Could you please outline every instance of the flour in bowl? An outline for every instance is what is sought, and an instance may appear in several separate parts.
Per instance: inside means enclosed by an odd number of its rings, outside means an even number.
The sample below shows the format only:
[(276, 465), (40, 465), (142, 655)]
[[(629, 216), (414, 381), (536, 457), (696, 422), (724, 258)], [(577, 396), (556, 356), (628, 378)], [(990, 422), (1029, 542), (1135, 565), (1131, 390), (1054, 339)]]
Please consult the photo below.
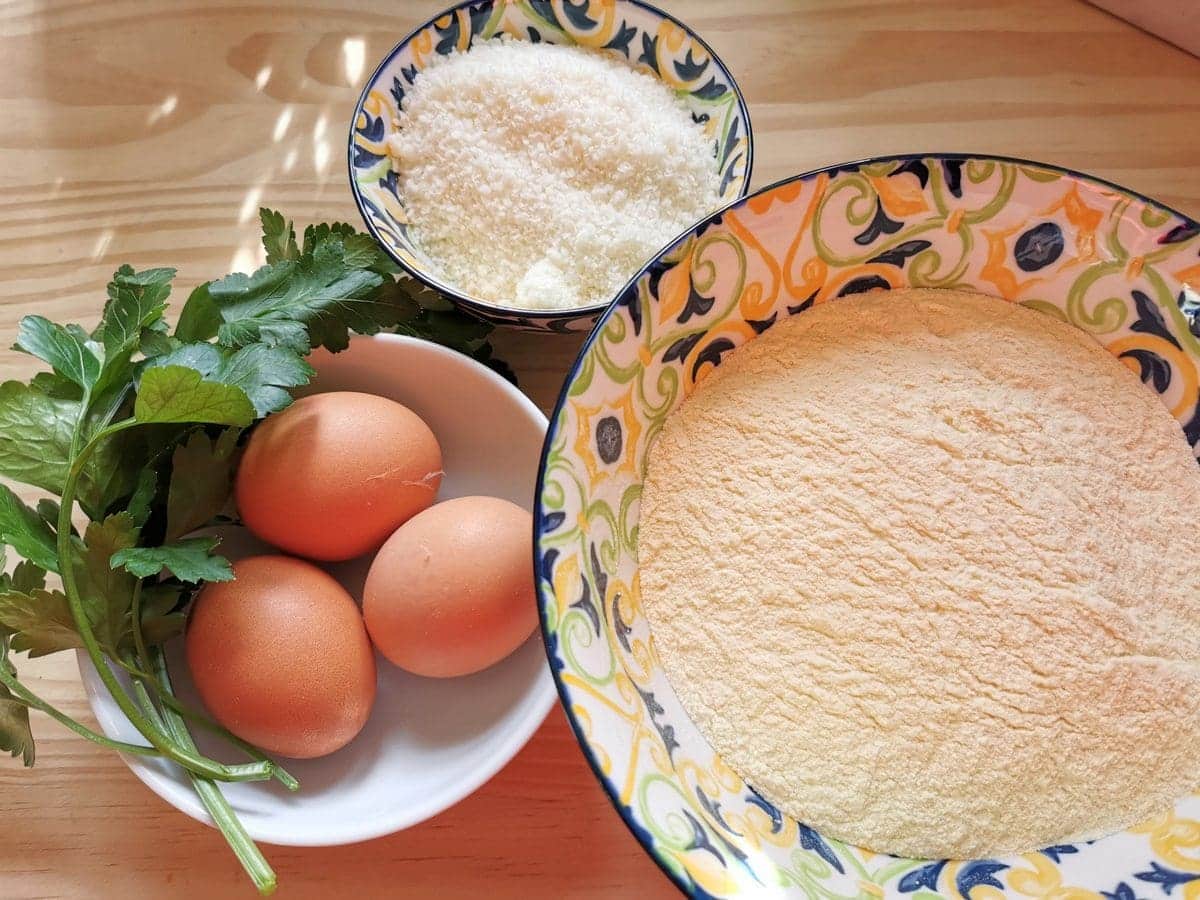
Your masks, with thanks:
[(414, 239), (448, 283), (472, 297), (506, 306), (531, 309), (565, 309), (608, 302), (657, 249), (719, 205), (719, 178), (714, 143), (666, 84), (607, 55), (584, 48), (504, 39), (477, 43), (467, 52), (434, 58), (409, 88), (389, 144)]
[(1200, 574), (1193, 538), (1200, 501), (1200, 470), (1176, 422), (1156, 395), (1087, 335), (1049, 316), (978, 294), (912, 290), (844, 298), (783, 321), (729, 357), (669, 419), (650, 452), (639, 523), (640, 594), (665, 669), (686, 710), (729, 765), (785, 812), (831, 836), (881, 852), (933, 858), (992, 856), (1102, 835), (1162, 812), (1200, 782)]

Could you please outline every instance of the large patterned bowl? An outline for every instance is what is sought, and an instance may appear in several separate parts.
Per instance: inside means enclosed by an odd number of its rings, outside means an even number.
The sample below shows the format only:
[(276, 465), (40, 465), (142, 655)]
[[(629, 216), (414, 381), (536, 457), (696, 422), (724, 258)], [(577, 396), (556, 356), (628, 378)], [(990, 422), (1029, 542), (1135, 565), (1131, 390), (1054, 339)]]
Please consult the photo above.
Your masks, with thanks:
[[(440, 278), (436, 268), (411, 239), (404, 202), (386, 145), (405, 93), (433, 57), (467, 49), (475, 42), (503, 35), (523, 40), (580, 45), (601, 50), (659, 78), (673, 89), (713, 141), (721, 174), (720, 193), (723, 202), (744, 196), (749, 187), (753, 154), (751, 126), (746, 104), (731, 74), (709, 46), (680, 21), (641, 0), (469, 0), (443, 12), (401, 41), (384, 59), (365, 85), (352, 118), (348, 154), (351, 189), (368, 229), (400, 266), (472, 315), (497, 324), (538, 331), (587, 331), (608, 303), (568, 310), (517, 310), (468, 296)], [(481, 241), (503, 236), (480, 236)]]
[(1156, 391), (1181, 424), (1181, 437), (1200, 450), (1200, 224), (1122, 188), (1079, 174), (1019, 160), (932, 155), (874, 160), (820, 170), (773, 185), (716, 214), (670, 248), (631, 283), (602, 319), (572, 369), (551, 420), (539, 479), (535, 552), (543, 633), (562, 701), (585, 753), (621, 816), (670, 878), (691, 896), (754, 898), (965, 897), (978, 900), (1004, 895), (1062, 900), (1200, 897), (1200, 796), (1186, 798), (1151, 821), (1099, 841), (1051, 847), (1021, 856), (973, 861), (910, 860), (875, 854), (828, 838), (782, 814), (718, 757), (684, 712), (663, 670), (639, 600), (637, 549), (639, 498), (647, 450), (667, 417), (726, 356), (782, 318), (854, 292), (910, 286), (976, 289), (1060, 317), (1092, 335)]

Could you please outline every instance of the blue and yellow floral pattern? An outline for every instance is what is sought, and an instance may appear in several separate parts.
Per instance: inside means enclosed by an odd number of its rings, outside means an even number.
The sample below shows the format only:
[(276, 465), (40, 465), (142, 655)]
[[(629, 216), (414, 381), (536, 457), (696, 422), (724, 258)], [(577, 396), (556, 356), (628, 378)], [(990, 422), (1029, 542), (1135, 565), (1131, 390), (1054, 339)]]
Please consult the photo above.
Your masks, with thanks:
[(1200, 456), (1200, 224), (1114, 185), (1051, 167), (1016, 160), (955, 156), (918, 156), (867, 161), (813, 172), (764, 189), (712, 217), (676, 243), (636, 279), (601, 320), (566, 381), (547, 439), (538, 490), (536, 554), (542, 624), (552, 670), (583, 749), (624, 820), (666, 872), (691, 896), (706, 898), (967, 898), (1028, 897), (1049, 900), (1200, 899), (1200, 795), (1188, 797), (1150, 822), (1095, 842), (1060, 845), (1015, 857), (979, 860), (910, 860), (875, 854), (828, 838), (783, 814), (721, 761), (685, 714), (665, 676), (639, 598), (637, 543), (639, 500), (646, 453), (667, 416), (732, 351), (785, 317), (851, 293), (908, 286), (955, 288), (987, 292), (1061, 318), (1092, 335), (1152, 388), (1180, 422), (1181, 434)]
[(385, 146), (406, 93), (433, 57), (469, 49), (473, 42), (505, 35), (522, 40), (587, 46), (618, 57), (667, 83), (686, 105), (695, 120), (703, 124), (714, 145), (721, 174), (720, 196), (728, 202), (744, 196), (749, 186), (753, 152), (750, 122), (746, 106), (731, 74), (704, 41), (671, 16), (639, 0), (469, 0), (442, 13), (398, 44), (369, 79), (353, 115), (348, 151), (351, 188), (367, 227), (392, 257), (408, 271), (470, 313), (491, 322), (529, 330), (586, 331), (594, 324), (604, 305), (565, 311), (517, 311), (476, 300), (441, 282), (408, 234), (409, 225), (399, 184)]

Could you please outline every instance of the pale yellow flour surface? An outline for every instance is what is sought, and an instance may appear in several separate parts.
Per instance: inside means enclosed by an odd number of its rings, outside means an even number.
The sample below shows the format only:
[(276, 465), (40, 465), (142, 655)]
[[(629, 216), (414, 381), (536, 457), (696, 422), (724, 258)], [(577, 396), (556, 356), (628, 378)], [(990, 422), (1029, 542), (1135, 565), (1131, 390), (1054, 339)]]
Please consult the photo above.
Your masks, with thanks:
[(1108, 833), (1154, 815), (1200, 783), (1200, 564), (1196, 538), (1200, 471), (1174, 418), (1133, 373), (1081, 332), (1048, 316), (977, 294), (906, 290), (837, 300), (782, 322), (730, 356), (669, 419), (650, 453), (639, 526), (640, 592), (664, 666), (686, 709), (728, 763), (781, 809), (826, 834), (879, 851), (927, 857), (984, 857)]

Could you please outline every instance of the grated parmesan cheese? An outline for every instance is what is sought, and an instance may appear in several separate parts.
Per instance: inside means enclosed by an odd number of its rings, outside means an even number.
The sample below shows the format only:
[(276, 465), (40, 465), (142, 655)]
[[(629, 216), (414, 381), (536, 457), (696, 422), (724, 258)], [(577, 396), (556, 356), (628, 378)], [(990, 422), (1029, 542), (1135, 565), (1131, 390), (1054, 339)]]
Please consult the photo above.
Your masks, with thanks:
[(607, 302), (655, 251), (720, 204), (715, 146), (666, 84), (602, 53), (577, 47), (503, 39), (476, 44), (469, 51), (437, 58), (416, 80), (405, 98), (390, 145), (415, 240), (446, 281), (471, 296), (505, 306), (530, 309), (565, 309)]

